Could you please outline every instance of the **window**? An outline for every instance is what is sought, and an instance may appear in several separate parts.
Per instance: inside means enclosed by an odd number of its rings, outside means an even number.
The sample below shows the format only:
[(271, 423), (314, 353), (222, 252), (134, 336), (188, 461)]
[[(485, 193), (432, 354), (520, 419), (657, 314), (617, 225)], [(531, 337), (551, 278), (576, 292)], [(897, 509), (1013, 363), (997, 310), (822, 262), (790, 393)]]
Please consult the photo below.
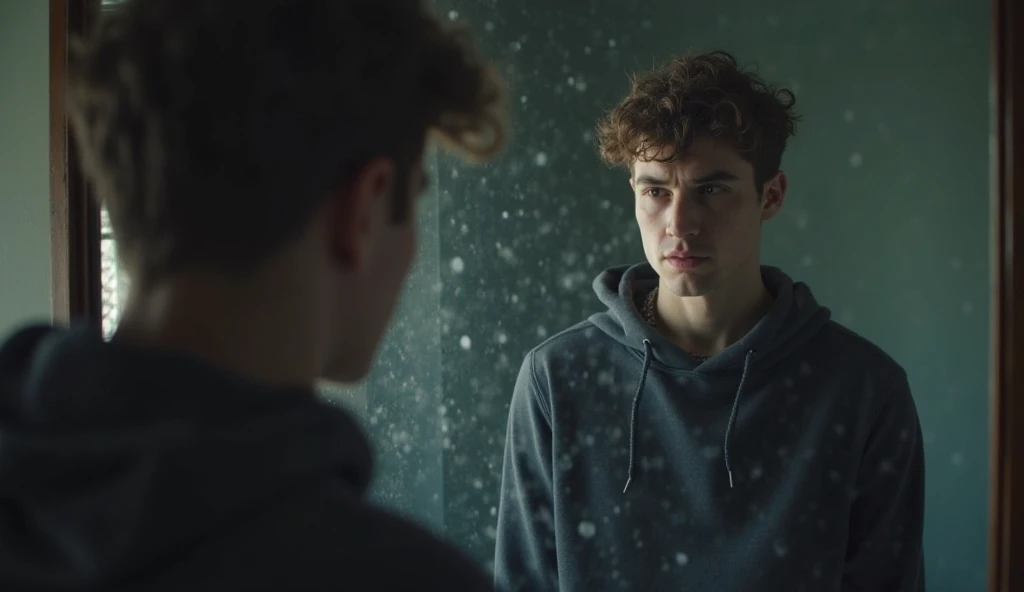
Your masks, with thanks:
[(116, 328), (122, 311), (128, 287), (128, 279), (121, 268), (117, 255), (117, 247), (113, 235), (108, 213), (104, 207), (100, 209), (100, 274), (102, 317), (101, 325), (104, 335), (109, 338)]

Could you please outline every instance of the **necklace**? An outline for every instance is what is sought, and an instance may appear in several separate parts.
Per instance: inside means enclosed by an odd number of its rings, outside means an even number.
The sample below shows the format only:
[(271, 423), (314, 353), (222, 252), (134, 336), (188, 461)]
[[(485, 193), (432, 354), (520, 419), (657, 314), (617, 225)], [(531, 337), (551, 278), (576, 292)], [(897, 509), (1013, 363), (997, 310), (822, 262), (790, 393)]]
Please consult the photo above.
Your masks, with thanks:
[[(656, 315), (656, 303), (658, 291), (658, 287), (655, 287), (648, 295), (645, 300), (643, 312), (644, 320), (648, 325), (657, 330)], [(699, 363), (706, 361), (711, 356), (704, 356), (693, 354), (689, 352), (685, 352)]]

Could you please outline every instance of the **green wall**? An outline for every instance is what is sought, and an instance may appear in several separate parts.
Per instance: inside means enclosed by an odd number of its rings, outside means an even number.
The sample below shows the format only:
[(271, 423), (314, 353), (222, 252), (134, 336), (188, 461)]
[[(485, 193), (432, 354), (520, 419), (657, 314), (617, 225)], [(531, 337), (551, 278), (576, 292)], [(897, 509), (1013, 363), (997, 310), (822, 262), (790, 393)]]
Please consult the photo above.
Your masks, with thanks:
[(430, 525), (484, 563), (490, 562), (507, 405), (523, 353), (543, 339), (599, 309), (589, 283), (602, 268), (643, 258), (624, 173), (606, 170), (595, 157), (592, 123), (628, 89), (627, 74), (690, 48), (724, 48), (759, 64), (765, 77), (794, 88), (804, 119), (784, 161), (792, 187), (782, 215), (766, 225), (764, 259), (807, 282), (839, 321), (878, 343), (908, 369), (921, 415), (927, 456), (926, 559), (930, 592), (963, 592), (984, 589), (987, 511), (988, 231), (988, 99), (989, 5), (948, 0), (844, 2), (730, 0), (711, 3), (676, 0), (601, 2), (436, 0), (439, 13), (472, 23), (488, 53), (500, 60), (512, 86), (513, 144), (503, 157), (486, 168), (466, 167), (447, 157), (430, 157), (436, 190), (423, 206), (421, 258), (391, 336), (365, 389), (364, 418), (380, 455), (377, 499)]
[(0, 5), (0, 110), (0, 334), (5, 334), (28, 319), (47, 320), (51, 314), (49, 189), (49, 100), (49, 3), (44, 0), (4, 0)]

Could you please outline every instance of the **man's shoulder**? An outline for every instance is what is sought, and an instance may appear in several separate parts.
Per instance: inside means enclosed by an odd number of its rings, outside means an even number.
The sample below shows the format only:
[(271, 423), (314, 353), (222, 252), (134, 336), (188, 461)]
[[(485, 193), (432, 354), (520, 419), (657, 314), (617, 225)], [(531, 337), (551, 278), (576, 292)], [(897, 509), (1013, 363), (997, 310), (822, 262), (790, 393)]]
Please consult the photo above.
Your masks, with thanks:
[(614, 341), (606, 336), (603, 331), (590, 320), (584, 320), (549, 337), (531, 349), (529, 355), (540, 359), (547, 360), (561, 356), (568, 356), (573, 357), (583, 351), (605, 346)]
[(877, 344), (848, 327), (834, 320), (828, 320), (811, 345), (820, 352), (835, 357), (839, 365), (848, 366), (859, 371), (866, 371), (890, 377), (894, 376), (905, 371), (903, 367), (889, 354)]
[(457, 549), (412, 521), (365, 502), (346, 487), (329, 482), (280, 499), (242, 524), (230, 535), (204, 550), (217, 556), (220, 574), (236, 584), (244, 582), (253, 589), (262, 589), (345, 590), (456, 590), (481, 591), (493, 589), (490, 580), (479, 567)]

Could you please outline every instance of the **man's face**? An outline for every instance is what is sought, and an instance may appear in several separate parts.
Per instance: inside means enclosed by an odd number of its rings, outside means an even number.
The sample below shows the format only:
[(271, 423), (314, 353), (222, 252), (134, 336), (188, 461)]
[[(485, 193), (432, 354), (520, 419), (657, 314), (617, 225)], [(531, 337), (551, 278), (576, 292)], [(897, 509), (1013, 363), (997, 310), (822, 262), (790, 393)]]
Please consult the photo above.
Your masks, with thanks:
[(759, 274), (761, 224), (775, 215), (781, 207), (786, 187), (785, 175), (780, 172), (766, 182), (760, 194), (756, 188), (753, 166), (727, 143), (711, 138), (698, 138), (687, 154), (664, 164), (652, 159), (635, 161), (631, 184), (635, 193), (636, 215), (646, 257), (660, 277), (663, 288), (680, 297), (703, 296), (752, 274)]

